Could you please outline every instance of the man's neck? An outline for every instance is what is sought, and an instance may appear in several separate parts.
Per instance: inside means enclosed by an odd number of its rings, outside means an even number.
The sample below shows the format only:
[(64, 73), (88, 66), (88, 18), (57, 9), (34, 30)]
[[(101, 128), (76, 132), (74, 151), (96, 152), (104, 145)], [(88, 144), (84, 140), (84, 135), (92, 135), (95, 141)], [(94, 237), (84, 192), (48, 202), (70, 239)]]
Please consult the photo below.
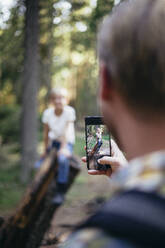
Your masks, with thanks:
[(127, 119), (122, 122), (122, 127), (120, 124), (120, 130), (117, 130), (120, 132), (121, 142), (123, 148), (128, 160), (156, 151), (163, 150), (165, 150), (165, 122), (162, 121), (153, 123), (151, 122), (136, 121), (131, 119)]

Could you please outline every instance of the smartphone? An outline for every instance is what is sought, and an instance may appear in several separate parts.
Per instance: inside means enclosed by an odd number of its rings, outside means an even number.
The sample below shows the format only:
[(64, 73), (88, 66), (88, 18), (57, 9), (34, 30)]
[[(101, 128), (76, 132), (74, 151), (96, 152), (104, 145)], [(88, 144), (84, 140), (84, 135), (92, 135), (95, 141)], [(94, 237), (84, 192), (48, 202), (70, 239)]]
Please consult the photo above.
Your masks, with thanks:
[(106, 165), (99, 164), (98, 160), (102, 157), (105, 156), (111, 156), (111, 141), (110, 134), (107, 128), (103, 122), (102, 117), (98, 116), (88, 116), (86, 117), (85, 118), (85, 129), (86, 147), (87, 167), (88, 170), (106, 170), (110, 168), (110, 165)]

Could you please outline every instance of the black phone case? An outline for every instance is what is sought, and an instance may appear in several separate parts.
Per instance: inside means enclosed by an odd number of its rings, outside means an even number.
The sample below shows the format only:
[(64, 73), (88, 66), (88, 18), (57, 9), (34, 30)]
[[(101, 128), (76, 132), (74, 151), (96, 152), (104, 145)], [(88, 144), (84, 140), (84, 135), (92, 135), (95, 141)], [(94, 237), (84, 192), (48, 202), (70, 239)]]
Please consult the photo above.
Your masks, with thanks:
[[(87, 143), (87, 126), (90, 125), (105, 125), (101, 116), (88, 116), (86, 117), (85, 118), (85, 133), (86, 147), (86, 151), (87, 165), (87, 169), (90, 170), (89, 165), (89, 159), (87, 151), (88, 144)], [(104, 165), (100, 164), (97, 162), (98, 164), (98, 168), (97, 166), (96, 170), (106, 170), (110, 168), (110, 165), (106, 165), (106, 164)], [(110, 154), (109, 154), (106, 156), (111, 156), (111, 138), (109, 141), (110, 150)], [(104, 156), (106, 155), (101, 155), (100, 154), (100, 158)]]

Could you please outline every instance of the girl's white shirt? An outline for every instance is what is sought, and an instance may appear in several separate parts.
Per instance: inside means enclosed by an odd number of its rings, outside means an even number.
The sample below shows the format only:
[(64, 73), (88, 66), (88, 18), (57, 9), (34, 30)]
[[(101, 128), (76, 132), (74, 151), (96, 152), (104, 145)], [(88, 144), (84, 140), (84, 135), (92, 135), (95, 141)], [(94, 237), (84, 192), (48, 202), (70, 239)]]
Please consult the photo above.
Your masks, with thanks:
[(55, 113), (55, 108), (53, 107), (51, 107), (47, 109), (43, 112), (42, 121), (44, 124), (48, 124), (50, 130), (49, 131), (48, 136), (50, 140), (55, 140), (61, 141), (65, 140), (67, 143), (71, 143), (74, 144), (75, 140), (75, 136), (74, 123), (76, 116), (74, 108), (70, 106), (66, 105), (63, 110), (62, 114), (58, 116)]

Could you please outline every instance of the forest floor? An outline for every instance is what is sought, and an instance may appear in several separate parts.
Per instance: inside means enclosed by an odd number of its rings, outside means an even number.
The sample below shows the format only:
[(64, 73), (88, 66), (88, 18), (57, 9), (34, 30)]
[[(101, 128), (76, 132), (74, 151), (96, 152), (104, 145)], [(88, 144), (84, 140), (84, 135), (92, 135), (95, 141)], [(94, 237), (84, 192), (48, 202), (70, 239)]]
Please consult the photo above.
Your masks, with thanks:
[[(86, 166), (82, 163), (82, 168), (80, 173), (77, 177), (71, 188), (67, 194), (65, 203), (59, 208), (52, 220), (51, 227), (47, 232), (44, 239), (42, 248), (53, 248), (57, 247), (57, 243), (64, 242), (68, 236), (71, 232), (71, 227), (83, 221), (89, 216), (94, 213), (109, 196), (110, 194), (110, 188), (109, 182), (107, 177), (103, 176), (92, 176), (87, 174)], [(52, 240), (52, 245), (47, 245), (45, 244)]]

